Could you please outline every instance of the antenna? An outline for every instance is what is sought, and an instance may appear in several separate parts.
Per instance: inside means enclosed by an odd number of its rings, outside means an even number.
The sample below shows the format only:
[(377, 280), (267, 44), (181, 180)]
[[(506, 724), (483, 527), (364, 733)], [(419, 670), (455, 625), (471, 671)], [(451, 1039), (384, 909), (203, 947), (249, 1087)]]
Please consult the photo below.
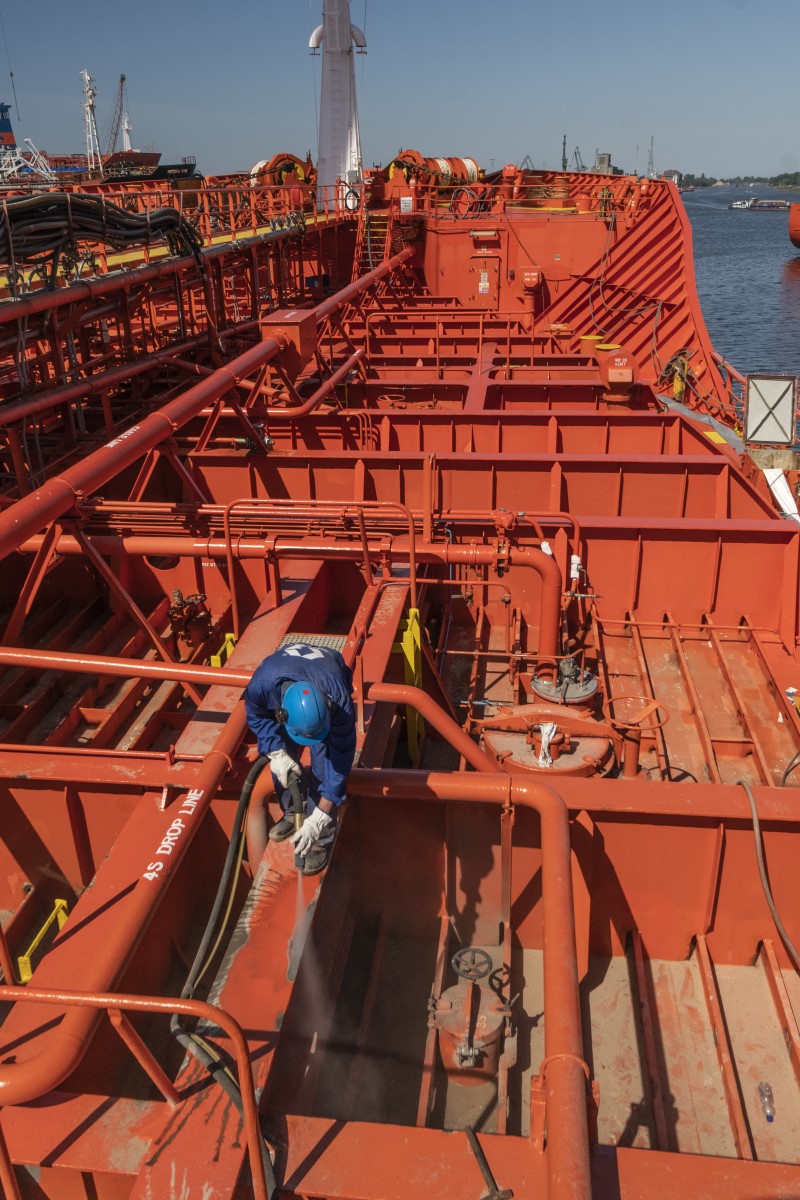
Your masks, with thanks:
[(567, 135), (565, 133), (562, 140), (562, 163), (561, 167), (562, 171), (566, 172), (568, 168), (567, 147)]
[(95, 99), (98, 91), (93, 87), (93, 79), (85, 68), (80, 73), (83, 84), (84, 103), (85, 133), (87, 165), (89, 172), (98, 171), (102, 168), (102, 161), (97, 130), (95, 108)]

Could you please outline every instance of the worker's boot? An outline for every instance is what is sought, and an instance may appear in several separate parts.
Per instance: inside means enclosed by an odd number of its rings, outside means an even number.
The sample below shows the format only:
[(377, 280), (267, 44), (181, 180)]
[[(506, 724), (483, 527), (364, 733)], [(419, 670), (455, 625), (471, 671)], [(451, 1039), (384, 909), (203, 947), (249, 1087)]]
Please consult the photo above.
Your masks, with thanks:
[(301, 873), (306, 876), (316, 875), (327, 867), (333, 844), (333, 840), (324, 845), (315, 844), (302, 861)]
[(268, 836), (270, 840), (278, 842), (288, 839), (295, 831), (295, 827), (294, 816), (290, 814), (285, 814), (270, 828)]

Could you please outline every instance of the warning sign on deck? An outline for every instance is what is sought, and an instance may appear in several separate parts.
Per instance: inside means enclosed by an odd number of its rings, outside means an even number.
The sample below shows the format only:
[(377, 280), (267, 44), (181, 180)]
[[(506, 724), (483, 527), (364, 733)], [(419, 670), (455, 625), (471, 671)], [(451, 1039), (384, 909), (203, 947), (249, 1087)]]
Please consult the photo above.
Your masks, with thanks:
[(746, 405), (744, 442), (759, 445), (776, 445), (791, 446), (794, 441), (794, 419), (797, 389), (797, 377), (785, 375), (749, 375), (746, 379)]

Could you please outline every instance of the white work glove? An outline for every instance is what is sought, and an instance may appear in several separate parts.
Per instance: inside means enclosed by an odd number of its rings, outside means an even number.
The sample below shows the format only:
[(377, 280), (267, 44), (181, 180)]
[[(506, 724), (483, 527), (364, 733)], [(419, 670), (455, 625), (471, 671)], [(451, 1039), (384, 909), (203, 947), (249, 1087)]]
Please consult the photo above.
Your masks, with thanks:
[(298, 781), (301, 777), (301, 769), (299, 765), (286, 750), (282, 749), (268, 754), (271, 772), (284, 788), (288, 787), (290, 781)]
[(321, 836), (333, 823), (332, 817), (322, 811), (319, 807), (315, 807), (310, 816), (306, 818), (301, 828), (293, 834), (291, 839), (296, 853), (299, 857), (305, 857), (313, 845), (319, 840)]

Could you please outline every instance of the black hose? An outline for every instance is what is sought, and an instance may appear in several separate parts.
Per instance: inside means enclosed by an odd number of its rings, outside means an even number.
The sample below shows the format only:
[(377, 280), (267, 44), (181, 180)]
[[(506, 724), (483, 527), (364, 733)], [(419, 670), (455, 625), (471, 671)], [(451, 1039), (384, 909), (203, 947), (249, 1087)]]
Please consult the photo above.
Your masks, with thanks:
[(181, 993), (181, 998), (190, 998), (193, 994), (215, 932), (227, 893), (233, 869), (237, 860), (240, 841), (244, 836), (245, 818), (255, 784), (268, 761), (267, 756), (261, 755), (256, 759), (247, 775), (238, 803), (230, 840), (212, 909), (202, 938), (185, 984)]
[(54, 192), (6, 200), (0, 210), (0, 264), (27, 262), (50, 255), (58, 256), (66, 249), (77, 255), (79, 244), (104, 245), (118, 250), (165, 241), (172, 254), (192, 254), (199, 260), (202, 243), (194, 227), (176, 209), (164, 208), (150, 212), (133, 213), (98, 196)]
[[(206, 964), (206, 959), (230, 885), (235, 886), (233, 878), (234, 869), (239, 860), (239, 850), (245, 834), (247, 812), (255, 785), (269, 759), (261, 754), (251, 766), (240, 794), (230, 840), (212, 909), (190, 971), (181, 993), (181, 998), (191, 998)], [(170, 1031), (182, 1047), (206, 1069), (215, 1081), (226, 1093), (241, 1115), (243, 1109), (240, 1087), (221, 1056), (196, 1033), (189, 1033), (182, 1028), (180, 1014), (173, 1014), (170, 1024)], [(269, 1149), (262, 1138), (262, 1157), (270, 1200), (278, 1189)]]
[(800, 972), (800, 955), (792, 942), (778, 913), (768, 879), (760, 823), (754, 794), (750, 786), (747, 782), (740, 780), (739, 783), (744, 789), (749, 801), (752, 816), (756, 853), (760, 878), (765, 897), (776, 927), (786, 950), (790, 956), (796, 969)]
[(790, 761), (789, 761), (783, 773), (781, 781), (781, 787), (785, 787), (788, 779), (795, 767), (800, 761), (800, 751), (799, 749)]

